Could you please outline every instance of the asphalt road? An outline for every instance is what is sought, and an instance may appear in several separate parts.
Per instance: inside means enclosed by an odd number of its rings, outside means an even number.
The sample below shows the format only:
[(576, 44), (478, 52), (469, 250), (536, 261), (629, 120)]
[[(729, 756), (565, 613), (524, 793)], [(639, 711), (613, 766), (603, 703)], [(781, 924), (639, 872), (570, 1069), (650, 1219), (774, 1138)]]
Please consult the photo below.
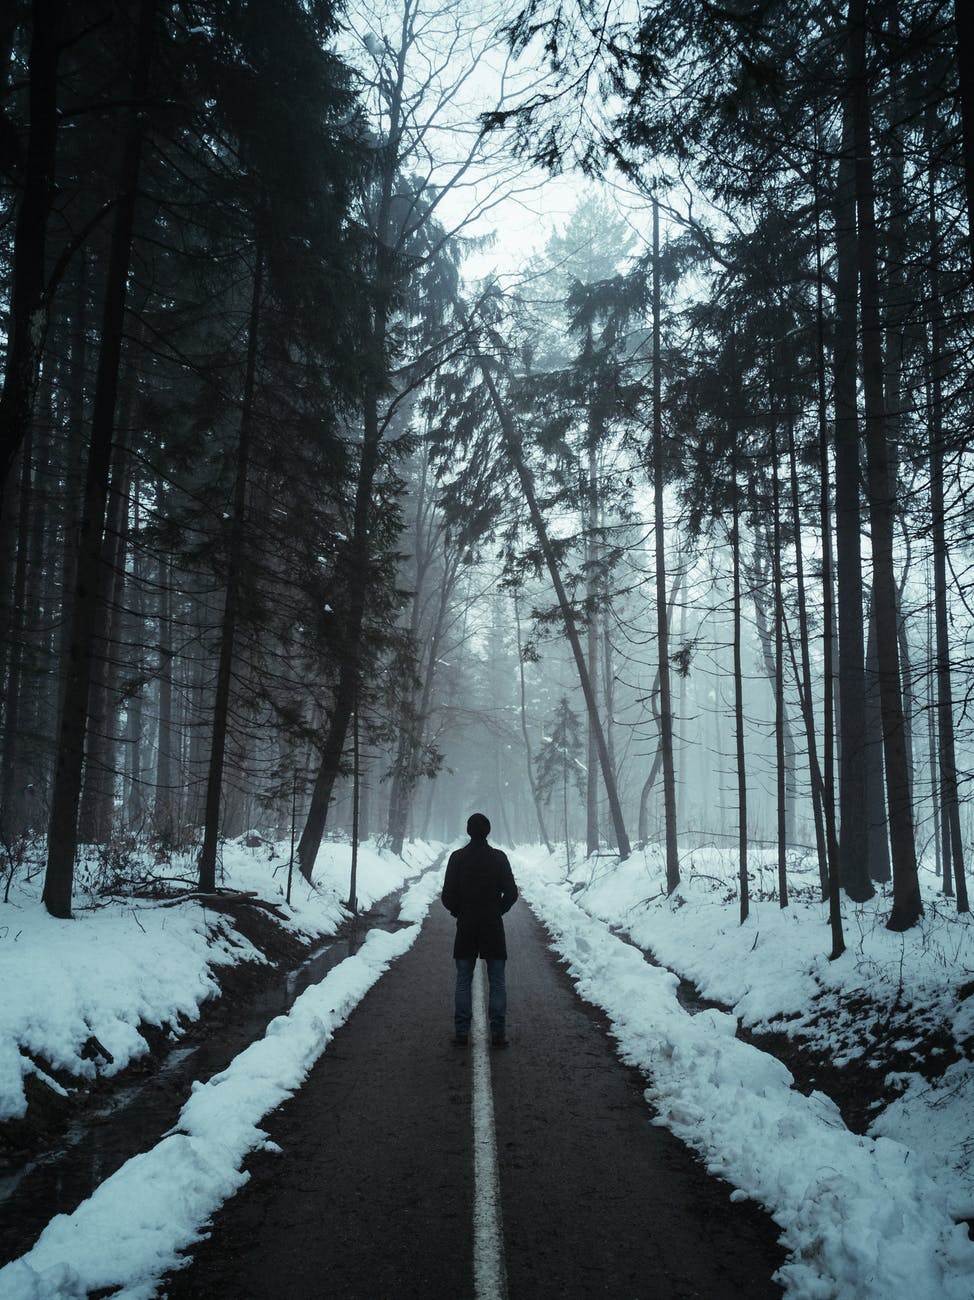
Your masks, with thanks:
[[(264, 1124), (284, 1154), (259, 1153), (247, 1164), (252, 1179), (220, 1212), (188, 1268), (168, 1279), (169, 1300), (194, 1297), (281, 1300), (398, 1300), (410, 1297), (491, 1300), (503, 1294), (488, 1278), (475, 1291), (472, 1223), (482, 1221), (484, 1174), (474, 1181), (472, 1112), (483, 1113), (482, 1087), (474, 1085), (477, 1042), (467, 1049), (452, 1046), (452, 921), (437, 901), (414, 947), (377, 983), (338, 1033), (301, 1091)], [(753, 1205), (729, 1203), (729, 1188), (711, 1177), (674, 1137), (651, 1124), (640, 1075), (619, 1062), (599, 1012), (579, 1000), (525, 903), (519, 902), (508, 918), (509, 1049), (491, 1051), (484, 1078), (491, 1081), (501, 1220), (500, 1244), (509, 1300), (606, 1296), (628, 1300), (755, 1299), (782, 1294), (770, 1277), (783, 1258), (773, 1223)]]

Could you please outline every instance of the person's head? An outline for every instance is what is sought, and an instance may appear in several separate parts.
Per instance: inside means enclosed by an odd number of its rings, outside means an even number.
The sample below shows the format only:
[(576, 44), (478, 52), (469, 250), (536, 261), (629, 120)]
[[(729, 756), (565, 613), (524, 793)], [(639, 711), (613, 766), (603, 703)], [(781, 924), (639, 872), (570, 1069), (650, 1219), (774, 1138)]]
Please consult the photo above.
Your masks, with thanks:
[(475, 812), (468, 819), (466, 826), (467, 833), (473, 839), (481, 839), (485, 840), (490, 833), (491, 825), (489, 820), (483, 813)]

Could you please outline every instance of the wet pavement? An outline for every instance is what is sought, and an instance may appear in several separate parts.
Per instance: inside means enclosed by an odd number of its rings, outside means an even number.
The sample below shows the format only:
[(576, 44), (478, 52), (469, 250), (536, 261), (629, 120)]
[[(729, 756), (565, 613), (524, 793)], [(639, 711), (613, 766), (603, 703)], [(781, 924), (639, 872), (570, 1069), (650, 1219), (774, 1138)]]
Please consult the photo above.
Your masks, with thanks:
[[(247, 1163), (250, 1181), (217, 1215), (187, 1268), (167, 1280), (169, 1300), (219, 1297), (303, 1300), (474, 1296), (471, 1222), (476, 1196), (472, 1142), (473, 1051), (452, 1046), (452, 921), (436, 902), (417, 942), (366, 995), (295, 1096), (262, 1123), (282, 1153), (257, 1152)], [(770, 1278), (784, 1258), (772, 1221), (751, 1203), (729, 1203), (730, 1187), (707, 1175), (699, 1161), (667, 1131), (652, 1124), (641, 1075), (618, 1061), (602, 1014), (580, 1000), (523, 902), (508, 917), (509, 1049), (490, 1053), (507, 1287), (511, 1300), (607, 1296), (637, 1300), (757, 1300), (782, 1294)]]

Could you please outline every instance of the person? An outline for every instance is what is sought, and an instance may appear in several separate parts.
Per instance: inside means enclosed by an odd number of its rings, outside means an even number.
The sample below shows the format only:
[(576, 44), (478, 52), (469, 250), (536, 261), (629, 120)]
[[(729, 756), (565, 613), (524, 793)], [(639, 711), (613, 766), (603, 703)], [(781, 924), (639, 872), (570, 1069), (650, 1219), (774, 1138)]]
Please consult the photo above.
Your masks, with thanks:
[(484, 813), (472, 813), (467, 822), (468, 844), (451, 853), (440, 899), (457, 922), (453, 953), (456, 967), (455, 1005), (455, 1044), (467, 1045), (472, 1014), (472, 979), (478, 957), (485, 959), (489, 986), (488, 1011), (492, 1046), (506, 1047), (506, 940), (502, 918), (517, 900), (518, 892), (507, 855), (486, 843), (491, 827)]

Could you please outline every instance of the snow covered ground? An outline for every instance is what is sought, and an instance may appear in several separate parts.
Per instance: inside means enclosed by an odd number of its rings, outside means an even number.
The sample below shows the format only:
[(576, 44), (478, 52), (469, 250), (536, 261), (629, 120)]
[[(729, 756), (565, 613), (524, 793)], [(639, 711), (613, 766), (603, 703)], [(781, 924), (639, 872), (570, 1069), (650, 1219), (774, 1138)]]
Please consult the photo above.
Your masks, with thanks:
[[(17, 993), (0, 999), (0, 1121), (25, 1114), (24, 1076), (35, 1072), (59, 1093), (65, 1089), (45, 1071), (40, 1061), (80, 1081), (116, 1074), (150, 1049), (139, 1025), (175, 1026), (181, 1016), (195, 1021), (203, 1002), (218, 993), (217, 969), (245, 961), (264, 961), (263, 955), (236, 930), (227, 916), (189, 900), (179, 904), (128, 899), (107, 902), (84, 891), (95, 864), (81, 864), (72, 920), (51, 918), (41, 902), (42, 872), (15, 876), (7, 903), (0, 903), (0, 987)], [(311, 888), (295, 871), (290, 908), (284, 901), (287, 882), (287, 845), (246, 847), (243, 838), (224, 845), (222, 886), (256, 892), (288, 915), (283, 927), (308, 942), (333, 933), (347, 914), (340, 900), (348, 897), (350, 846), (326, 841), (319, 854)], [(366, 844), (360, 847), (357, 876), (358, 903), (364, 910), (434, 858), (439, 846), (411, 845), (405, 861)], [(192, 879), (195, 870), (189, 862), (169, 868)], [(93, 1038), (112, 1059), (91, 1046)]]
[[(661, 1122), (702, 1155), (707, 1167), (773, 1214), (791, 1256), (779, 1279), (794, 1300), (970, 1300), (974, 1293), (974, 1246), (959, 1219), (974, 1215), (970, 1120), (974, 1112), (974, 1067), (969, 1057), (974, 1027), (974, 928), (969, 917), (958, 918), (930, 891), (924, 924), (903, 936), (884, 929), (888, 899), (846, 909), (847, 953), (829, 963), (827, 915), (810, 888), (785, 911), (772, 901), (756, 902), (746, 925), (739, 926), (736, 902), (726, 902), (737, 865), (715, 851), (688, 854), (682, 888), (667, 900), (662, 865), (655, 852), (634, 854), (625, 864), (583, 860), (568, 874), (562, 857), (535, 850), (515, 855), (523, 892), (547, 927), (582, 996), (606, 1010), (623, 1056), (653, 1079), (646, 1095)], [(931, 1083), (918, 1070), (897, 1072), (898, 1097), (875, 1117), (866, 1136), (850, 1132), (832, 1100), (820, 1093), (802, 1096), (782, 1062), (735, 1037), (738, 1024), (807, 1032), (827, 1004), (854, 1003), (866, 993), (872, 1001), (945, 1022), (969, 1053)], [(691, 1014), (677, 1001), (677, 977), (647, 961), (633, 943), (694, 983), (705, 997), (733, 1008)], [(869, 1050), (866, 1024), (857, 1038), (848, 1029), (839, 1050), (848, 1058)], [(610, 927), (627, 932), (632, 944), (613, 934)]]
[[(974, 1214), (970, 1124), (974, 1098), (970, 1045), (974, 1030), (974, 930), (930, 893), (923, 926), (904, 936), (883, 929), (886, 901), (846, 910), (847, 954), (829, 963), (826, 917), (810, 886), (784, 912), (772, 901), (756, 901), (743, 928), (730, 895), (734, 861), (710, 851), (686, 855), (682, 888), (667, 900), (659, 858), (638, 853), (622, 865), (603, 859), (566, 871), (563, 857), (521, 848), (511, 853), (518, 880), (585, 998), (605, 1009), (624, 1058), (646, 1072), (655, 1117), (701, 1154), (708, 1168), (773, 1214), (790, 1256), (779, 1277), (791, 1300), (970, 1300), (974, 1293), (974, 1246), (959, 1219)], [(0, 1270), (3, 1300), (51, 1300), (115, 1286), (127, 1300), (148, 1300), (217, 1207), (245, 1181), (244, 1158), (267, 1142), (260, 1120), (296, 1089), (365, 992), (412, 942), (442, 879), (439, 870), (420, 877), (406, 893), (400, 917), (413, 923), (394, 934), (372, 931), (362, 948), (308, 990), (224, 1071), (195, 1088), (172, 1130), (155, 1147), (125, 1164), (73, 1213), (53, 1219), (30, 1252)], [(75, 921), (55, 921), (41, 908), (38, 879), (14, 881), (10, 903), (0, 904), (0, 980), (18, 995), (0, 1001), (0, 1106), (7, 1117), (23, 1113), (23, 1071), (37, 1069), (19, 1048), (82, 1080), (97, 1069), (84, 1045), (94, 1036), (116, 1059), (100, 1071), (118, 1070), (148, 1049), (138, 1026), (194, 1018), (215, 988), (218, 965), (260, 957), (223, 917), (189, 901), (175, 906), (117, 901), (96, 909), (79, 902)], [(782, 1062), (736, 1037), (737, 1026), (790, 1031), (849, 1062), (870, 1051), (868, 1028), (854, 1009), (868, 1004), (897, 1008), (898, 1023), (947, 1026), (960, 1056), (934, 1079), (920, 1070), (929, 1041), (921, 1031), (896, 1043), (898, 1063), (915, 1053), (917, 1069), (896, 1069), (896, 1099), (877, 1111), (865, 1135), (851, 1132), (828, 1096), (801, 1094)], [(348, 847), (324, 845), (313, 891), (297, 880), (286, 926), (307, 939), (332, 932), (344, 915), (340, 900), (348, 891)], [(265, 846), (249, 848), (226, 845), (225, 883), (283, 903), (284, 874)], [(359, 897), (365, 907), (433, 861), (438, 847), (416, 845), (409, 864), (367, 848), (359, 859)], [(679, 1003), (674, 971), (694, 982), (703, 996), (733, 1009), (690, 1012)], [(653, 952), (668, 970), (647, 962), (639, 949)]]
[[(173, 1129), (149, 1151), (128, 1161), (71, 1214), (54, 1217), (29, 1253), (0, 1269), (0, 1294), (7, 1300), (74, 1300), (100, 1288), (118, 1287), (117, 1296), (140, 1300), (156, 1295), (159, 1277), (180, 1263), (180, 1251), (197, 1240), (208, 1217), (248, 1178), (241, 1166), (248, 1153), (268, 1143), (259, 1121), (299, 1087), (335, 1032), (391, 962), (411, 946), (441, 881), (440, 872), (428, 872), (411, 885), (402, 899), (398, 919), (412, 923), (394, 933), (372, 930), (361, 948), (297, 998), (290, 1011), (271, 1022), (265, 1036), (240, 1053), (225, 1070), (195, 1088)], [(23, 1019), (4, 1023), (4, 1037), (27, 1026), (32, 1040), (72, 1061), (77, 1057), (78, 1037), (86, 1028), (126, 1047), (131, 1043), (135, 1025), (151, 1011), (164, 1023), (177, 1008), (191, 1009), (211, 988), (210, 954), (198, 903), (181, 905), (186, 915), (174, 917), (172, 908), (156, 924), (156, 908), (140, 909), (142, 948), (113, 907), (86, 919), (95, 927), (107, 926), (102, 942), (77, 937), (85, 922), (52, 922), (59, 927), (76, 927), (66, 946), (67, 975), (49, 972), (43, 949), (58, 937), (21, 894), (18, 939), (34, 957), (24, 968), (33, 985), (20, 985), (22, 1007), (35, 995), (32, 1011)], [(297, 890), (292, 925), (308, 936), (329, 931), (342, 914), (338, 899), (347, 889), (347, 850), (326, 845), (317, 894)], [(372, 851), (360, 856), (359, 897), (364, 907), (434, 860), (434, 847), (413, 845), (412, 864)], [(266, 858), (229, 848), (224, 860), (228, 881), (241, 888), (256, 886), (255, 872), (263, 872), (262, 890), (268, 896)], [(216, 960), (252, 957), (254, 952), (234, 954), (220, 934)], [(127, 980), (137, 978), (138, 996), (125, 998)], [(17, 1104), (17, 1086), (11, 1086), (7, 1105)], [(57, 1003), (67, 997), (70, 1009), (62, 1016)], [(196, 975), (184, 979), (180, 967)]]

